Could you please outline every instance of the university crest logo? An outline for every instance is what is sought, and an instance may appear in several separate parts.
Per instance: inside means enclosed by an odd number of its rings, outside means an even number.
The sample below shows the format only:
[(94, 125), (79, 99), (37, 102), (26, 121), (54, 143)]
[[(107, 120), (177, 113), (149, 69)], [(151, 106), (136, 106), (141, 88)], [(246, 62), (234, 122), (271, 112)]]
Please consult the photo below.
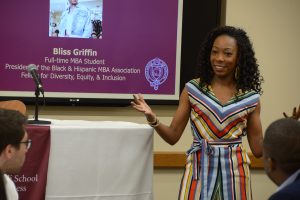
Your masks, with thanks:
[(166, 63), (162, 60), (158, 58), (154, 58), (148, 62), (145, 68), (145, 76), (148, 81), (149, 82), (151, 87), (154, 87), (154, 90), (158, 90), (158, 87), (164, 82), (165, 82), (168, 76), (168, 67)]

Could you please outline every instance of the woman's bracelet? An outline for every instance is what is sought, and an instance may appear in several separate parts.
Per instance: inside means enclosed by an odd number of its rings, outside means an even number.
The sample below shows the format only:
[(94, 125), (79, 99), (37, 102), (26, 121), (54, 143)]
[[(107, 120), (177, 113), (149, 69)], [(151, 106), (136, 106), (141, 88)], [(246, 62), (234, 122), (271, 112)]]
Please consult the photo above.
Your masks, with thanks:
[(151, 122), (147, 120), (148, 124), (152, 127), (154, 127), (154, 128), (158, 126), (160, 123), (157, 117), (154, 118), (156, 119), (152, 122)]

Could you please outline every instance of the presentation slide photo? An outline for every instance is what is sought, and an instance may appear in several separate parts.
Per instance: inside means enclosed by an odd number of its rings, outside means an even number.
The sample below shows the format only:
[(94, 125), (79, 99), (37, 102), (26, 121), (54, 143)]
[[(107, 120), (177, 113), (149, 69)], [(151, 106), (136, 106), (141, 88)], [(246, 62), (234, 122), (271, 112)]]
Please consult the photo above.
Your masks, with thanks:
[(103, 0), (50, 0), (50, 7), (49, 14), (50, 12), (49, 21), (49, 37), (62, 37), (85, 38), (100, 39), (102, 38), (103, 8)]

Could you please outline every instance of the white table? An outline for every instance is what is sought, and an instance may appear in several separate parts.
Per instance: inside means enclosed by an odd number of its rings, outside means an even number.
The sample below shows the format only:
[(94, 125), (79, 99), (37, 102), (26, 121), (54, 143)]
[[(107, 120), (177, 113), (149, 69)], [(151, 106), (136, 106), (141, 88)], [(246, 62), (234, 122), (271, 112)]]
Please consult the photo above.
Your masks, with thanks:
[(64, 120), (53, 120), (50, 127), (51, 137), (51, 141), (46, 192), (46, 199), (51, 200), (65, 199), (96, 200), (153, 200), (153, 129), (145, 124), (137, 124), (128, 122), (110, 121), (96, 121)]

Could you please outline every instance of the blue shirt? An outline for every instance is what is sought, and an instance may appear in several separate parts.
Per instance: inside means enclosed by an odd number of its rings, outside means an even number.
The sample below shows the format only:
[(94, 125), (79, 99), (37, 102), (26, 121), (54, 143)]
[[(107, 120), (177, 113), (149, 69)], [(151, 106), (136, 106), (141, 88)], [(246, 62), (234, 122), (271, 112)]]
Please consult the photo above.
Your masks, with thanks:
[(88, 38), (91, 36), (92, 30), (91, 16), (90, 12), (87, 8), (76, 5), (74, 8), (68, 7), (62, 14), (60, 23), (59, 36), (62, 37), (69, 37), (84, 38)]

